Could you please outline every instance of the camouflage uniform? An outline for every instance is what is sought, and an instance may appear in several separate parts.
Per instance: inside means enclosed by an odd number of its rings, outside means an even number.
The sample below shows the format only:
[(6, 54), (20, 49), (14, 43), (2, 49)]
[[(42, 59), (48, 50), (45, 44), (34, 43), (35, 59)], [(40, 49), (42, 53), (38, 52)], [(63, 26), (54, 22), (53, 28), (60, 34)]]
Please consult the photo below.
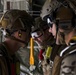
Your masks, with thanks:
[[(61, 63), (60, 74), (61, 75), (75, 75), (76, 73), (76, 57), (75, 59), (76, 53), (76, 42), (75, 42), (71, 44), (70, 42), (70, 46), (67, 47), (60, 52), (60, 56), (64, 56), (64, 57)], [(64, 52), (64, 50), (65, 50), (65, 51)], [(63, 52), (62, 53), (62, 51), (63, 51)], [(68, 60), (68, 61), (67, 62), (67, 60)]]
[[(54, 63), (52, 71), (52, 75), (75, 75), (76, 73), (76, 58), (75, 60), (76, 52), (76, 48), (75, 44), (76, 46), (76, 42), (74, 45), (71, 45), (62, 49), (58, 54), (58, 56), (57, 54), (54, 60)], [(68, 60), (68, 61), (67, 62), (67, 60)]]
[[(65, 58), (63, 59), (61, 64), (60, 75), (76, 75), (76, 49), (75, 52), (74, 52), (70, 54)], [(70, 61), (67, 61), (68, 60)], [(68, 62), (65, 62), (66, 61)]]

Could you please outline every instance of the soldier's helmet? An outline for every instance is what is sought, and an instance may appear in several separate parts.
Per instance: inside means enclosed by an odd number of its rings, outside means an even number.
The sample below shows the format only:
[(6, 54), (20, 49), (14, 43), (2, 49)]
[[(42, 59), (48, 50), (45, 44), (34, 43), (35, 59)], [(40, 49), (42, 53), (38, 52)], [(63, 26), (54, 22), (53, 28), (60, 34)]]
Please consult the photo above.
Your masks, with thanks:
[(46, 21), (43, 21), (41, 17), (37, 17), (36, 19), (35, 17), (35, 24), (32, 28), (32, 33), (38, 31), (39, 30), (43, 31), (48, 28), (49, 28)]
[(9, 10), (4, 13), (0, 20), (0, 24), (2, 28), (4, 28), (9, 35), (11, 35), (14, 31), (21, 30), (25, 30), (23, 31), (30, 30), (31, 30), (31, 28), (33, 24), (33, 20), (31, 16), (25, 11), (24, 10), (12, 9), (13, 10)]
[(56, 0), (46, 0), (42, 8), (40, 15), (43, 20), (45, 16), (46, 17), (47, 16), (48, 17), (50, 13), (54, 11), (57, 7), (58, 8), (59, 5), (60, 7), (60, 3)]
[(43, 6), (41, 12), (40, 16), (41, 16), (42, 19), (46, 19), (46, 18), (51, 16), (51, 19), (54, 19), (55, 16), (52, 15), (55, 15), (54, 12), (55, 11), (62, 6), (67, 7), (67, 6), (73, 10), (76, 15), (76, 1), (74, 0), (46, 0), (46, 1)]
[(58, 10), (57, 12), (56, 10), (56, 16), (55, 20), (57, 21), (58, 27), (66, 30), (68, 29), (75, 28), (76, 26), (76, 15), (73, 11), (72, 9), (61, 6)]

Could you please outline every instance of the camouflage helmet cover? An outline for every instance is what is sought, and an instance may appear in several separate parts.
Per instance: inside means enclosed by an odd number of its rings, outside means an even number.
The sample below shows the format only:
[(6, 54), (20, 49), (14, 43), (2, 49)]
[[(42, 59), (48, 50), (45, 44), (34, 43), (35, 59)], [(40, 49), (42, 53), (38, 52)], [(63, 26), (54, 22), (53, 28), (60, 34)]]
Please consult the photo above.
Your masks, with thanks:
[(36, 32), (38, 30), (43, 30), (49, 28), (47, 24), (47, 22), (42, 20), (41, 17), (37, 17), (36, 19), (35, 17), (35, 25), (36, 26), (32, 27), (32, 32)]
[(43, 6), (41, 11), (40, 15), (42, 19), (46, 16), (48, 15), (53, 11), (59, 6), (60, 6), (59, 2), (56, 0), (46, 0), (46, 1)]
[(53, 10), (54, 11), (62, 5), (64, 6), (69, 5), (69, 6), (74, 12), (76, 15), (76, 0), (46, 0), (46, 1), (43, 6), (41, 12), (40, 16), (41, 16), (42, 19), (46, 16), (50, 14), (52, 14)]
[(12, 9), (14, 10), (9, 10), (4, 13), (0, 21), (2, 27), (5, 29), (9, 30), (9, 32), (12, 32), (16, 30), (23, 29), (24, 30), (29, 29), (30, 31), (32, 24), (33, 26), (33, 20), (31, 16), (25, 11), (24, 10), (20, 10), (14, 9), (16, 10)]

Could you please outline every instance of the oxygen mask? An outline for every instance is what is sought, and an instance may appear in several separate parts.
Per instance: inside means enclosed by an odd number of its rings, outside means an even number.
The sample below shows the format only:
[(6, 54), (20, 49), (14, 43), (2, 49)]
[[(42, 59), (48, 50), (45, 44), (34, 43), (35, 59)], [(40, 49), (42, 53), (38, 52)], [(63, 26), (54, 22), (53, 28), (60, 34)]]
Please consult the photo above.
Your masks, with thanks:
[(43, 32), (39, 31), (31, 33), (31, 35), (33, 39), (41, 37), (43, 34)]

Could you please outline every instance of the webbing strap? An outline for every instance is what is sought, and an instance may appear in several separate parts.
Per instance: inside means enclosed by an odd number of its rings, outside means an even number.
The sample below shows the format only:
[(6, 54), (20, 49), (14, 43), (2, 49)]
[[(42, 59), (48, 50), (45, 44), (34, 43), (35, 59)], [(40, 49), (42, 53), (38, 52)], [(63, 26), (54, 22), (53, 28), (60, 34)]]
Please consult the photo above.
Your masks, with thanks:
[(76, 47), (76, 43), (75, 43), (71, 45), (66, 47), (58, 54), (60, 54), (60, 58), (61, 57), (68, 55), (70, 55), (68, 54), (72, 51), (75, 52), (76, 50), (75, 51)]

